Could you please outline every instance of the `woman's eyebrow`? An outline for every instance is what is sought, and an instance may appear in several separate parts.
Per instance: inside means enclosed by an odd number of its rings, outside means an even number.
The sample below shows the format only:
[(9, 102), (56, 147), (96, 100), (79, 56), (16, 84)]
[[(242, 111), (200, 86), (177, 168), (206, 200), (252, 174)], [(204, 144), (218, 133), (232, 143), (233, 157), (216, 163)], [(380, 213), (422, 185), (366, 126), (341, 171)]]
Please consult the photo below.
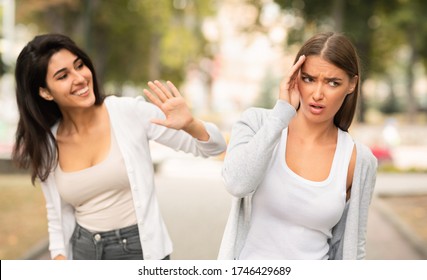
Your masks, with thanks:
[(54, 73), (53, 76), (54, 77), (61, 73), (62, 72), (66, 71), (68, 69), (65, 67), (63, 68), (62, 68)]
[(330, 81), (342, 81), (342, 79), (337, 77), (331, 77), (329, 78), (325, 78), (325, 80)]
[[(53, 74), (53, 77), (57, 76), (58, 74), (67, 70), (67, 67), (63, 67), (65, 68), (62, 68), (57, 71)], [(73, 61), (73, 65), (78, 61), (81, 59), (78, 57)]]
[(304, 76), (311, 78), (315, 78), (315, 77), (305, 72), (301, 71), (301, 75)]
[[(323, 78), (327, 81), (342, 81), (342, 78), (336, 77), (325, 77), (327, 78)], [(318, 78), (314, 76), (302, 71), (301, 74), (303, 76), (310, 78)]]

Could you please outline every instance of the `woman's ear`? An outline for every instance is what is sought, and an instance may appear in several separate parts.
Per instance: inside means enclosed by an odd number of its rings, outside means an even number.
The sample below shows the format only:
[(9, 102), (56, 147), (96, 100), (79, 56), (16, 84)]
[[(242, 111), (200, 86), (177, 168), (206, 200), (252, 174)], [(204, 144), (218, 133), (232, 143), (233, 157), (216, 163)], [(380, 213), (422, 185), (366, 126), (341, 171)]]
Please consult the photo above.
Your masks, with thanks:
[(52, 101), (53, 100), (53, 96), (49, 93), (47, 89), (40, 87), (39, 90), (39, 95), (44, 99), (48, 101)]
[(351, 78), (350, 83), (350, 85), (349, 90), (347, 94), (349, 94), (353, 93), (358, 83), (359, 78), (356, 74), (355, 76)]

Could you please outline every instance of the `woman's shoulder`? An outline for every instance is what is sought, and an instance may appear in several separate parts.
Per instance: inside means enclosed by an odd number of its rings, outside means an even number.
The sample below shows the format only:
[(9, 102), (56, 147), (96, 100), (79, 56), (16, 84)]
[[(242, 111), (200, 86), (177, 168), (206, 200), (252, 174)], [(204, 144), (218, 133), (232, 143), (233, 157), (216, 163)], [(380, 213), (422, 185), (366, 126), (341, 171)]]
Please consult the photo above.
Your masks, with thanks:
[(278, 100), (275, 105), (272, 109), (268, 109), (256, 107), (251, 107), (245, 110), (242, 115), (242, 120), (249, 122), (253, 124), (262, 124), (265, 120), (270, 118), (272, 120), (277, 121), (280, 123), (286, 123), (296, 114), (296, 110), (288, 103), (284, 101)]
[(258, 107), (250, 107), (248, 108), (242, 112), (241, 116), (241, 120), (246, 121), (253, 123), (253, 122), (257, 123), (261, 123), (271, 114), (272, 110), (273, 109), (269, 109)]
[(249, 107), (241, 113), (240, 119), (233, 125), (233, 129), (241, 129), (243, 125), (243, 127), (248, 127), (252, 129), (250, 130), (257, 130), (263, 125), (265, 121), (268, 117), (271, 111), (271, 110), (263, 108), (255, 107)]

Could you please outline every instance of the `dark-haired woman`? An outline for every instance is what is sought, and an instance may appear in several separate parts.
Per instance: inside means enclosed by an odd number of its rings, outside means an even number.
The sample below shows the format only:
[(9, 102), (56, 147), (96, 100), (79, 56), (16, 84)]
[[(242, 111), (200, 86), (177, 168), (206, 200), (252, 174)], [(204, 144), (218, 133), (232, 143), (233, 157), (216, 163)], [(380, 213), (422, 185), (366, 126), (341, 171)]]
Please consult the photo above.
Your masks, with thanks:
[(361, 259), (365, 257), (365, 245), (368, 210), (375, 182), (377, 161), (367, 147), (353, 140), (347, 131), (353, 119), (360, 88), (360, 76), (359, 59), (352, 43), (343, 35), (332, 33), (321, 33), (306, 41), (298, 53), (289, 74), (281, 83), (278, 101), (272, 110), (253, 108), (247, 110), (233, 128), (223, 167), (223, 175), (227, 189), (234, 197), (231, 212), (224, 234), (219, 259)]
[(24, 47), (17, 60), (15, 73), (17, 100), (20, 116), (16, 136), (16, 143), (13, 155), (15, 161), (22, 167), (31, 167), (33, 183), (40, 178), (46, 201), (51, 258), (59, 259), (167, 259), (172, 251), (172, 244), (159, 210), (158, 202), (155, 196), (153, 168), (148, 141), (153, 140), (175, 149), (205, 157), (216, 155), (224, 151), (225, 142), (217, 127), (210, 123), (205, 123), (193, 117), (178, 90), (169, 82), (166, 86), (157, 81), (147, 83), (152, 91), (144, 90), (151, 103), (145, 102), (144, 98), (103, 97), (90, 58), (68, 37), (56, 34), (38, 35)]

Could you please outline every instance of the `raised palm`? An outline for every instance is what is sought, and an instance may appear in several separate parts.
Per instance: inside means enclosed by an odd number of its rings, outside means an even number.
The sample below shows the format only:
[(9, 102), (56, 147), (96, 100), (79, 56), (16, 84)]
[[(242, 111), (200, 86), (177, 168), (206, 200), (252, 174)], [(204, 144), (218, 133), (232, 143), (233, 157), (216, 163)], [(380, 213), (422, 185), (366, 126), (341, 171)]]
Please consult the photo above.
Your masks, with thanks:
[(168, 81), (167, 84), (168, 87), (165, 86), (157, 80), (153, 82), (148, 82), (148, 86), (150, 87), (151, 91), (144, 89), (144, 93), (151, 102), (160, 108), (165, 115), (165, 119), (152, 119), (151, 121), (156, 124), (175, 129), (184, 129), (193, 121), (193, 117), (191, 112), (188, 107), (184, 99), (178, 90), (172, 82)]

